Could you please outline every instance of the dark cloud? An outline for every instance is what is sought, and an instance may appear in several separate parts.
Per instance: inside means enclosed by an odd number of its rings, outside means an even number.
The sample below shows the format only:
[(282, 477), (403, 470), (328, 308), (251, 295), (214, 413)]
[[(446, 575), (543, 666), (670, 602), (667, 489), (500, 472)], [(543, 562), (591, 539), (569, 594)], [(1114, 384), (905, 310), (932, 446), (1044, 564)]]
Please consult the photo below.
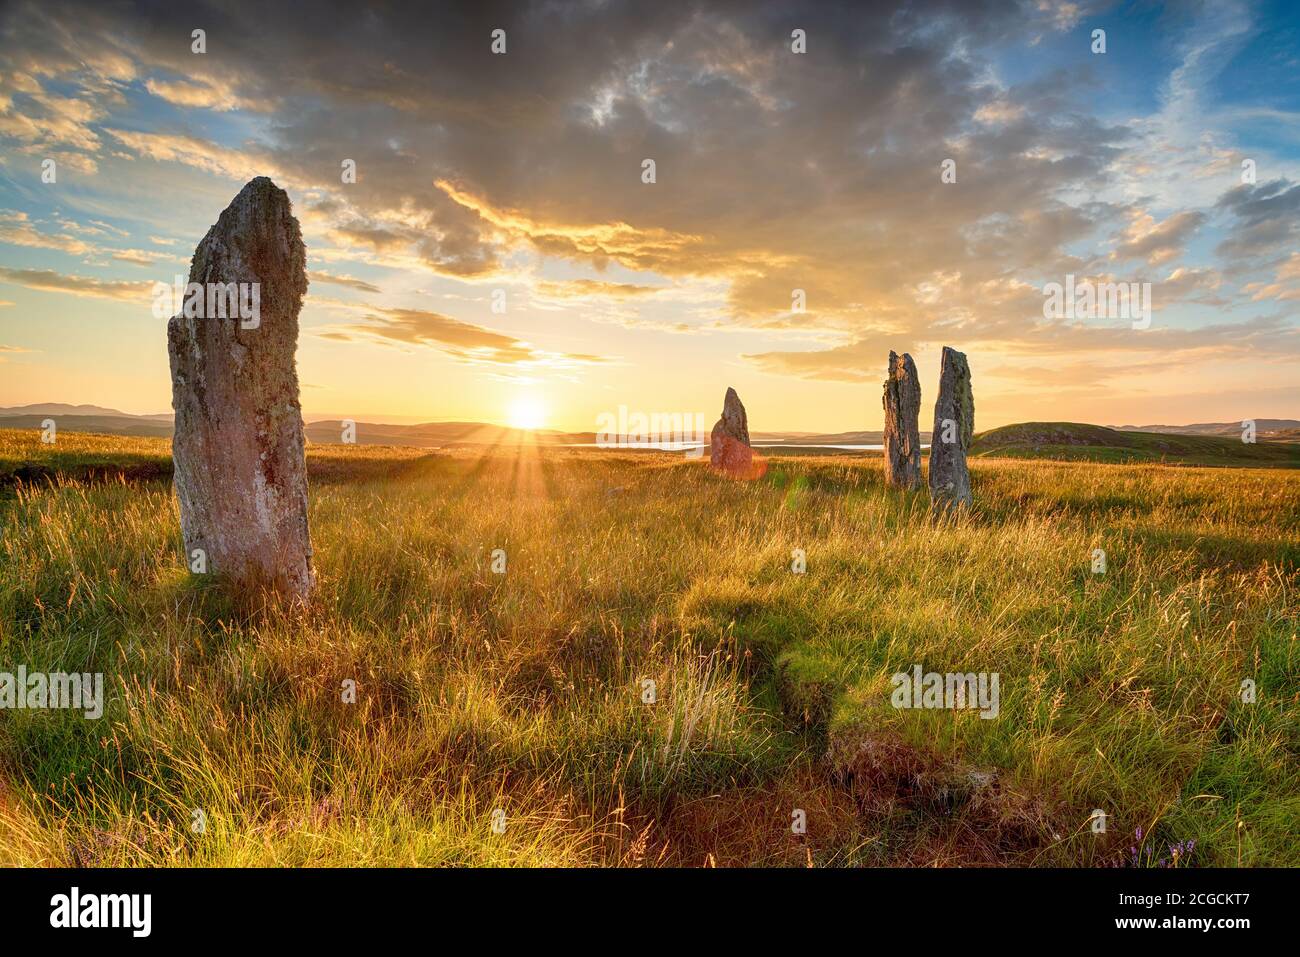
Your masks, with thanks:
[[(1038, 3), (817, 4), (793, 13), (781, 3), (477, 4), (465, 7), (367, 9), (351, 3), (323, 4), (309, 18), (289, 7), (237, 1), (197, 13), (168, 6), (62, 8), (61, 22), (105, 35), (100, 47), (139, 65), (136, 81), (174, 82), (178, 89), (226, 90), (237, 100), (275, 107), (267, 160), (299, 181), (336, 185), (341, 159), (357, 161), (358, 182), (314, 207), (340, 217), (337, 236), (387, 253), (409, 246), (429, 267), (461, 276), (488, 274), (500, 266), (501, 231), (433, 185), (449, 179), (496, 210), (525, 212), (535, 229), (506, 236), (551, 254), (685, 275), (758, 275), (808, 271), (816, 261), (846, 266), (856, 259), (863, 283), (825, 289), (824, 308), (917, 279), (932, 264), (933, 252), (958, 230), (995, 214), (1028, 210), (1065, 182), (1101, 170), (1118, 135), (1076, 116), (1027, 117), (1007, 131), (973, 129), (974, 113), (999, 96), (980, 80), (978, 56), (956, 57), (952, 51), (1032, 37), (1056, 21), (1060, 12)], [(69, 32), (38, 26), (51, 12), (17, 4), (4, 29), (34, 59), (73, 67), (87, 53)], [(613, 246), (577, 241), (566, 227), (625, 223), (642, 241)], [(754, 291), (739, 284), (734, 308), (745, 315), (780, 311)], [(936, 190), (938, 163), (953, 152), (961, 165), (961, 189)], [(199, 19), (207, 25), (208, 54), (190, 54), (188, 34)], [(1063, 154), (1049, 161), (1018, 157), (1030, 141)], [(658, 184), (640, 184), (640, 162), (649, 156), (658, 162)], [(489, 53), (490, 32), (507, 29), (508, 54)], [(790, 30), (807, 31), (809, 53), (790, 53)], [(1070, 86), (1063, 78), (1036, 82), (1035, 96)], [(1056, 236), (1030, 235), (1025, 245), (1050, 251)], [(902, 231), (889, 226), (921, 220), (931, 225)], [(654, 235), (691, 239), (654, 243)]]
[(1225, 193), (1216, 204), (1217, 208), (1230, 214), (1234, 218), (1230, 234), (1218, 247), (1218, 252), (1227, 257), (1240, 259), (1269, 257), (1280, 252), (1289, 252), (1300, 244), (1300, 183), (1279, 179), (1259, 185), (1243, 184)]
[[(821, 352), (758, 352), (745, 357), (770, 372), (830, 379), (872, 378), (888, 350), (945, 342), (1014, 343), (1020, 350), (1125, 349), (1136, 340), (1042, 321), (1041, 282), (1106, 269), (1105, 256), (1077, 251), (1113, 237), (1116, 261), (1139, 260), (1169, 273), (1206, 217), (1202, 210), (1161, 211), (1161, 221), (1128, 203), (1078, 200), (1102, 193), (1135, 134), (1092, 115), (1100, 68), (1059, 69), (1003, 87), (993, 80), (992, 56), (1077, 25), (1088, 4), (978, 0), (882, 3), (640, 2), (372, 6), (341, 1), (312, 9), (234, 0), (195, 11), (168, 4), (43, 6), (15, 2), (0, 18), (8, 74), (83, 77), (106, 100), (151, 82), (155, 98), (188, 105), (186, 128), (165, 139), (117, 129), (111, 140), (139, 154), (235, 178), (248, 162), (270, 168), (309, 198), (302, 206), (330, 240), (375, 262), (481, 281), (514, 274), (520, 254), (552, 256), (601, 271), (612, 264), (677, 280), (697, 277), (726, 283), (729, 298), (715, 325), (800, 331), (833, 345)], [(395, 309), (331, 335), (435, 346), (469, 361), (540, 362), (538, 351), (512, 338), (435, 313)], [(1300, 188), (1283, 183), (1233, 190), (1218, 205), (1237, 225), (1219, 251), (1237, 257), (1294, 243)], [(236, 104), (266, 120), (256, 144), (232, 159), (204, 123)], [(650, 285), (587, 280), (590, 286), (538, 286), (545, 295), (629, 298)], [(1169, 274), (1170, 298), (1209, 295), (1211, 277), (1192, 269)], [(67, 149), (95, 133), (95, 115), (72, 112), (62, 128)], [(189, 33), (200, 21), (207, 31), (208, 54), (189, 53)], [(507, 30), (507, 54), (490, 53), (491, 30)], [(807, 54), (789, 50), (793, 28), (807, 31)], [(355, 160), (357, 182), (340, 183), (340, 163)], [(957, 183), (940, 183), (940, 163), (955, 161)], [(654, 185), (640, 181), (645, 158), (657, 164)], [(806, 311), (790, 308), (796, 288), (806, 294)]]

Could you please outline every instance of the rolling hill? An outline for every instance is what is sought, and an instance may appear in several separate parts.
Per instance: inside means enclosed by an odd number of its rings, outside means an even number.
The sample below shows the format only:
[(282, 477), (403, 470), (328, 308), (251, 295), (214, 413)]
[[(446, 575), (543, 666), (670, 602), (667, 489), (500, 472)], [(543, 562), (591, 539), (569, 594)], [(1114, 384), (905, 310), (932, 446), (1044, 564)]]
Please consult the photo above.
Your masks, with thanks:
[(1051, 423), (1033, 422), (1002, 427), (976, 434), (969, 453), (975, 457), (1037, 458), (1115, 463), (1138, 463), (1145, 462), (1199, 466), (1300, 467), (1300, 444), (1262, 441), (1251, 444), (1244, 443), (1237, 437), (1138, 432), (1078, 423)]

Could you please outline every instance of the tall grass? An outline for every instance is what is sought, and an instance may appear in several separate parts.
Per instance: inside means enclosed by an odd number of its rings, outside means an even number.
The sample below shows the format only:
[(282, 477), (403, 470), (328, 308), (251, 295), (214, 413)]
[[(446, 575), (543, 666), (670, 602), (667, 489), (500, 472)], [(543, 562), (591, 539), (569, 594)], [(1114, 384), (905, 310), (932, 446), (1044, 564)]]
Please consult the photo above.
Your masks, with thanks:
[[(0, 494), (0, 669), (103, 671), (112, 694), (102, 721), (60, 711), (0, 712), (0, 862), (18, 864), (197, 865), (1124, 864), (1138, 826), (1149, 843), (1197, 842), (1176, 864), (1295, 864), (1300, 805), (1297, 620), (1300, 478), (1296, 473), (982, 460), (973, 465), (977, 508), (956, 520), (933, 520), (924, 497), (885, 490), (876, 460), (780, 458), (759, 482), (734, 483), (671, 455), (502, 449), (423, 456), (409, 450), (313, 447), (311, 521), (320, 588), (310, 609), (246, 615), (217, 582), (186, 572), (174, 497), (165, 481), (71, 480), (48, 475)], [(890, 708), (888, 676), (917, 664), (934, 671), (999, 671), (1001, 716)], [(1107, 550), (1107, 573), (1088, 570), (1095, 547)], [(1106, 834), (1087, 826), (1094, 808), (1108, 812)], [(1257, 682), (1257, 703), (1241, 701), (1242, 679)], [(807, 573), (790, 571), (794, 548), (806, 551)], [(791, 833), (793, 810), (806, 812), (807, 834)], [(505, 550), (506, 574), (493, 573), (493, 550)], [(356, 681), (356, 704), (343, 702), (344, 681)]]

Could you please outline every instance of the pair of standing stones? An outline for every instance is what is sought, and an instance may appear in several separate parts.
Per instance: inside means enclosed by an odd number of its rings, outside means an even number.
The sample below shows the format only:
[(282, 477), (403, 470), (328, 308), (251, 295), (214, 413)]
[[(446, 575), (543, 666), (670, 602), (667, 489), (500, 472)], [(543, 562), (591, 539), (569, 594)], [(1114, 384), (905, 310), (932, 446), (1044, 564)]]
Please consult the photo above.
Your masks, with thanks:
[[(966, 456), (973, 433), (974, 407), (970, 373), (965, 354), (944, 346), (942, 354), (940, 380), (930, 447), (929, 486), (932, 503), (941, 507), (970, 506), (972, 499)], [(919, 418), (921, 391), (914, 363), (909, 354), (898, 355), (891, 350), (883, 397), (885, 424), (883, 439), (886, 484), (908, 490), (917, 489), (921, 484)]]

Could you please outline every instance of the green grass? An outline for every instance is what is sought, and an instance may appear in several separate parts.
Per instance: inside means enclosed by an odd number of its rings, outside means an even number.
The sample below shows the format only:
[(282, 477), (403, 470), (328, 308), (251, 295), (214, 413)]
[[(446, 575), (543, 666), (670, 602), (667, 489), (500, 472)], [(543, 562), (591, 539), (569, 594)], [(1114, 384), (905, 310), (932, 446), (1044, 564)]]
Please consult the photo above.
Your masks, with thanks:
[[(1125, 861), (1137, 826), (1157, 845), (1195, 839), (1190, 865), (1300, 865), (1300, 734), (1298, 620), (1300, 475), (1287, 471), (974, 460), (975, 510), (955, 520), (933, 520), (925, 496), (885, 490), (878, 459), (780, 457), (759, 482), (735, 483), (672, 455), (500, 448), (485, 454), (322, 446), (309, 448), (312, 534), (320, 585), (310, 609), (242, 618), (218, 582), (186, 573), (174, 497), (167, 482), (49, 477), (0, 492), (0, 669), (104, 671), (111, 699), (100, 722), (59, 711), (11, 711), (0, 718), (0, 863), (136, 865), (657, 865), (1105, 864)], [(1002, 714), (892, 709), (889, 675), (917, 664), (934, 671), (998, 671)], [(54, 464), (75, 473), (85, 454), (166, 459), (167, 441), (65, 436)], [(21, 461), (32, 438), (0, 433), (0, 456)], [(1105, 835), (1087, 828), (1094, 807), (1111, 815)], [(1242, 679), (1257, 681), (1258, 703), (1241, 702)], [(791, 834), (792, 810), (807, 812), (807, 834)], [(1107, 573), (1092, 575), (1090, 554), (1105, 548)], [(807, 552), (806, 574), (789, 570), (794, 548)], [(357, 704), (340, 700), (344, 679), (357, 681)], [(506, 549), (506, 574), (491, 572), (494, 548)], [(496, 808), (507, 812), (504, 834), (490, 826)], [(641, 701), (646, 679), (656, 683), (656, 703)]]
[(1075, 423), (1023, 423), (993, 429), (975, 436), (969, 453), (976, 457), (1050, 459), (1118, 464), (1155, 463), (1213, 467), (1220, 466), (1300, 468), (1300, 445), (1293, 442), (1242, 442), (1240, 438), (1122, 431), (1099, 426)]

